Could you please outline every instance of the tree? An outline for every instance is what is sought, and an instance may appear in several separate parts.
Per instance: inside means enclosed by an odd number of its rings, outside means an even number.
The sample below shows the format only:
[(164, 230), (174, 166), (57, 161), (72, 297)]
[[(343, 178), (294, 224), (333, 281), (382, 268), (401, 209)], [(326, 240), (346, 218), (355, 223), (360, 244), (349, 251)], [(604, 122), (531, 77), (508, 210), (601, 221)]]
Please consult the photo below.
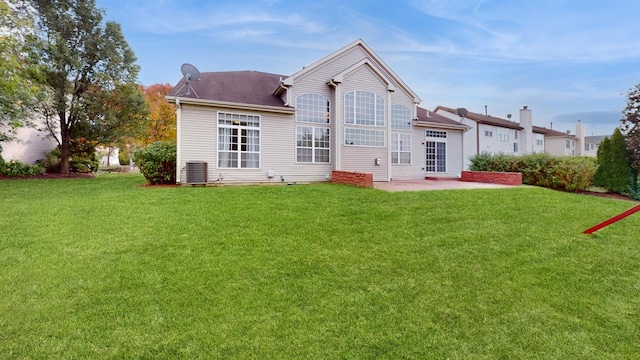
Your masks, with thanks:
[(169, 84), (154, 84), (147, 87), (142, 87), (148, 107), (150, 112), (148, 126), (145, 134), (140, 140), (139, 144), (145, 146), (152, 142), (161, 141), (170, 141), (176, 139), (176, 115), (174, 106), (167, 101), (165, 97), (173, 87)]
[(623, 111), (624, 117), (621, 121), (622, 123), (622, 130), (626, 136), (627, 140), (627, 146), (630, 152), (631, 164), (636, 171), (640, 170), (640, 83), (633, 88), (629, 90), (626, 107)]
[(598, 168), (593, 181), (594, 185), (606, 188), (607, 190), (619, 193), (627, 193), (630, 180), (633, 174), (630, 164), (630, 157), (625, 138), (617, 127), (610, 138), (608, 137), (603, 140), (598, 149), (597, 156)]
[(617, 127), (612, 134), (610, 145), (610, 155), (609, 159), (610, 163), (610, 173), (607, 179), (607, 188), (613, 192), (622, 193), (627, 193), (629, 182), (632, 175), (629, 152), (624, 135), (621, 132)]
[[(38, 45), (39, 59), (44, 68), (44, 82), (52, 91), (51, 100), (41, 110), (51, 134), (56, 137), (60, 148), (60, 173), (68, 173), (72, 141), (79, 136), (87, 139), (103, 132), (95, 130), (106, 123), (114, 124), (109, 101), (95, 101), (122, 96), (136, 95), (129, 92), (117, 93), (122, 89), (135, 84), (139, 68), (135, 63), (136, 57), (125, 40), (119, 25), (114, 22), (103, 22), (103, 10), (96, 8), (95, 0), (30, 0), (37, 13)], [(127, 119), (121, 118), (118, 124), (126, 124)], [(95, 141), (102, 141), (99, 137)]]
[(607, 179), (610, 175), (610, 160), (609, 162), (610, 154), (610, 137), (605, 137), (598, 147), (597, 152), (597, 165), (598, 165), (593, 181), (592, 180), (593, 185), (604, 188), (607, 188)]
[(14, 140), (16, 128), (34, 125), (30, 120), (30, 116), (35, 106), (43, 100), (44, 92), (38, 85), (39, 69), (33, 59), (29, 44), (29, 36), (33, 31), (33, 12), (25, 3), (0, 0), (0, 134), (0, 142)]

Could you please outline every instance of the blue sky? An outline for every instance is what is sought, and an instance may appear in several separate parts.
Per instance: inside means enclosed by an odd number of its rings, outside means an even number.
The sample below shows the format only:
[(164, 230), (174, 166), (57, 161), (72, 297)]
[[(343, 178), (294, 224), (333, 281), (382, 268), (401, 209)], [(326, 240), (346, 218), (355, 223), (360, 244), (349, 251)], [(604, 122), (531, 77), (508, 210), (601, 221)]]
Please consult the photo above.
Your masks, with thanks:
[(437, 106), (464, 107), (473, 112), (484, 113), (486, 105), (489, 115), (505, 118), (510, 113), (517, 122), (518, 110), (526, 105), (532, 110), (534, 124), (574, 133), (578, 118), (585, 124), (587, 135), (610, 135), (619, 123), (629, 89), (640, 82), (640, 0), (399, 0), (389, 1), (341, 0), (315, 1), (247, 0), (182, 1), (156, 0), (97, 0), (97, 5), (106, 11), (106, 19), (120, 23), (127, 41), (137, 55), (141, 68), (139, 80), (142, 84), (175, 83), (181, 78), (180, 67), (183, 62), (191, 63), (203, 72), (216, 71), (252, 70), (289, 75), (357, 39), (363, 39), (422, 99), (422, 108), (433, 109)]

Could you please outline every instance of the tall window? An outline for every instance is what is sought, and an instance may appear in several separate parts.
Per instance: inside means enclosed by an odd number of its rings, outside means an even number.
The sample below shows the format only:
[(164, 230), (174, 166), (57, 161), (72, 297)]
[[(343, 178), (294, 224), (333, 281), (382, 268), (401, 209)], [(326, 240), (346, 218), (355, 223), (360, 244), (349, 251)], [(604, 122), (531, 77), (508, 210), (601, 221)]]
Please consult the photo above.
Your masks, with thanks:
[(404, 164), (408, 165), (411, 164), (411, 134), (407, 133), (392, 133), (392, 147), (391, 151), (392, 161), (391, 159), (392, 164)]
[(544, 135), (542, 134), (536, 134), (536, 145), (541, 146), (545, 145), (544, 144)]
[(391, 125), (392, 129), (397, 130), (411, 130), (411, 112), (409, 108), (402, 105), (393, 104), (395, 105), (391, 105)]
[(260, 116), (218, 112), (218, 167), (223, 168), (259, 168), (260, 164)]
[(380, 96), (374, 93), (366, 91), (352, 91), (345, 94), (345, 123), (350, 124), (372, 126), (385, 126), (385, 106), (384, 99)]
[(326, 124), (329, 123), (330, 115), (330, 105), (329, 100), (318, 94), (308, 93), (310, 94), (302, 94), (296, 97), (296, 121), (301, 122), (305, 122)]
[(314, 163), (330, 163), (330, 152), (329, 129), (325, 128), (308, 126), (296, 126), (296, 156), (297, 162)]

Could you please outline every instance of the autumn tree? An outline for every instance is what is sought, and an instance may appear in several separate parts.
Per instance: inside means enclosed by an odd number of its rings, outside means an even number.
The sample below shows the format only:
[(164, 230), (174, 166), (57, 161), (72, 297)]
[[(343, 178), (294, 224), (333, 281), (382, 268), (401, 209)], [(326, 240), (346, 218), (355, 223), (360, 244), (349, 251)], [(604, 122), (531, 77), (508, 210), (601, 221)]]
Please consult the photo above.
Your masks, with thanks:
[(167, 101), (165, 97), (173, 87), (169, 84), (154, 84), (147, 87), (143, 87), (145, 97), (150, 113), (149, 112), (148, 127), (144, 135), (140, 140), (139, 144), (145, 146), (152, 142), (161, 141), (170, 141), (176, 139), (176, 115), (174, 106)]
[(640, 171), (640, 84), (639, 84), (629, 91), (627, 99), (627, 104), (623, 112), (624, 117), (621, 119), (622, 125), (622, 130), (626, 137), (627, 141), (627, 146), (630, 152), (631, 161), (632, 166), (636, 171)]
[(95, 0), (31, 0), (30, 2), (37, 14), (36, 22), (39, 60), (44, 68), (44, 82), (52, 91), (50, 105), (43, 108), (41, 112), (46, 121), (51, 132), (59, 143), (60, 153), (60, 172), (68, 173), (72, 142), (80, 138), (96, 137), (94, 141), (99, 142), (104, 140), (95, 134), (105, 134), (107, 130), (112, 131), (126, 129), (134, 110), (113, 109), (114, 99), (126, 100), (123, 106), (137, 104), (136, 100), (129, 102), (127, 96), (138, 96), (131, 91), (119, 92), (123, 89), (128, 89), (135, 84), (139, 68), (135, 63), (136, 57), (125, 40), (119, 24), (109, 21), (103, 22), (104, 11), (96, 7)]

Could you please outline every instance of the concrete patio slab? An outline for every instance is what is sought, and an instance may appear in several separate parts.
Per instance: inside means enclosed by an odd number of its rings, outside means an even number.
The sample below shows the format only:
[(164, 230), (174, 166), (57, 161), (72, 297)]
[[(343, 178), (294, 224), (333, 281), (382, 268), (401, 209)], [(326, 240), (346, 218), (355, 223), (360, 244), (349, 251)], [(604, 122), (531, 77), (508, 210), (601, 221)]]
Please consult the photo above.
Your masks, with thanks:
[(401, 180), (403, 181), (380, 182), (375, 182), (373, 188), (389, 192), (406, 191), (444, 190), (459, 189), (478, 189), (501, 188), (514, 188), (519, 186), (484, 183), (469, 182), (449, 180)]

